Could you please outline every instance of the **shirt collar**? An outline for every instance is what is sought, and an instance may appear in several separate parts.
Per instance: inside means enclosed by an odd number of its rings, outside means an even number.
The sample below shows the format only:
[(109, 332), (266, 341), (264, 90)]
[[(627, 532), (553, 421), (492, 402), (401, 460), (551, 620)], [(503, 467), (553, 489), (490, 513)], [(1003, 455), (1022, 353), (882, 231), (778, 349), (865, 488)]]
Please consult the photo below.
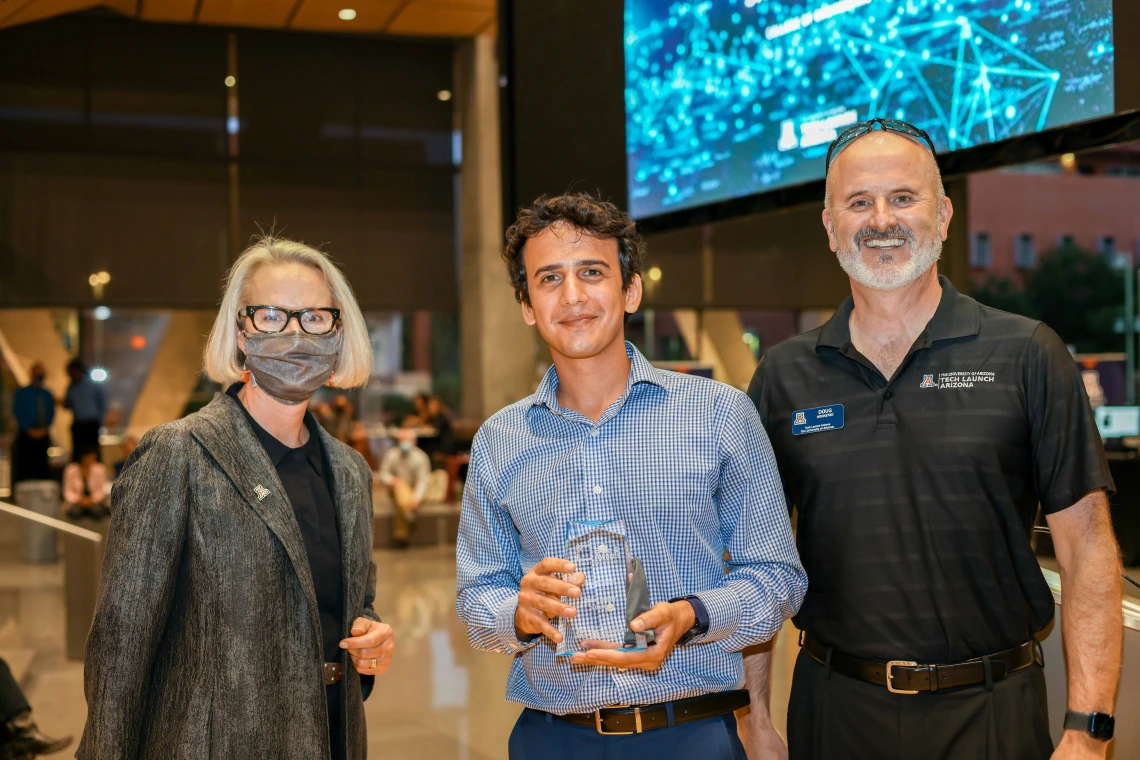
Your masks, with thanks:
[[(978, 303), (973, 299), (960, 293), (945, 276), (939, 275), (938, 279), (943, 291), (938, 308), (924, 331), (928, 342), (966, 337), (978, 334), (980, 327), (980, 311)], [(849, 296), (822, 327), (818, 336), (816, 347), (829, 347), (841, 349), (850, 342), (850, 316), (854, 308), (853, 297)]]
[[(631, 342), (625, 341), (627, 356), (631, 363), (629, 377), (625, 392), (627, 396), (633, 387), (643, 383), (666, 389), (661, 372), (649, 362)], [(531, 406), (545, 406), (556, 413), (561, 411), (557, 398), (557, 392), (559, 384), (556, 367), (552, 365), (548, 370), (536, 391), (531, 398)]]
[[(235, 400), (275, 468), (279, 466), (286, 456), (297, 449), (292, 449), (280, 441), (267, 431), (255, 420), (242, 403), (237, 394), (245, 384), (240, 382), (230, 386), (226, 393)], [(309, 440), (299, 449), (303, 449), (306, 457), (318, 474), (324, 475), (324, 466), (317, 424), (311, 413), (306, 412), (304, 422), (309, 431)]]

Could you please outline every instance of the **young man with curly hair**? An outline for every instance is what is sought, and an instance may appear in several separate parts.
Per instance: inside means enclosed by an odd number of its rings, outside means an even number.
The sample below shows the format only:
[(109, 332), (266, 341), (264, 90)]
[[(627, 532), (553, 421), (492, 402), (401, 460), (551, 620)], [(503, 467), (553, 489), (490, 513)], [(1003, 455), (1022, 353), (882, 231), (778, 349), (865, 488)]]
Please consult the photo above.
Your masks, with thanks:
[[(525, 706), (508, 744), (511, 760), (594, 757), (744, 759), (732, 711), (747, 705), (740, 650), (771, 638), (799, 606), (808, 584), (794, 545), (772, 450), (754, 406), (743, 392), (710, 380), (655, 369), (624, 336), (625, 316), (638, 310), (644, 245), (632, 220), (612, 204), (578, 193), (537, 199), (508, 230), (504, 257), (523, 317), (549, 345), (554, 363), (535, 393), (497, 413), (482, 426), (474, 441), (457, 546), (458, 608), (473, 646), (514, 656), (506, 697)], [(631, 554), (643, 561), (651, 605), (628, 626), (636, 633), (653, 629), (655, 642), (640, 652), (586, 645), (567, 658), (555, 657), (562, 635), (554, 618), (574, 618), (577, 610), (565, 601), (580, 598), (592, 579), (564, 555), (565, 526), (570, 520), (623, 521)]]

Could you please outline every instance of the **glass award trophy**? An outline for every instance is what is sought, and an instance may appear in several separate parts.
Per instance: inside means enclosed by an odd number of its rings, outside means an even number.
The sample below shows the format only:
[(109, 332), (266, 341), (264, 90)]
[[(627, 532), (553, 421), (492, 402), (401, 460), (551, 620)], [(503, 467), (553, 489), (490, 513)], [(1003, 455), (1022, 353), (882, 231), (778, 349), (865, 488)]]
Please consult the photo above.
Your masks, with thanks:
[(653, 631), (633, 632), (628, 624), (651, 607), (646, 575), (640, 559), (631, 555), (624, 522), (620, 520), (604, 521), (569, 521), (566, 526), (563, 558), (576, 564), (577, 572), (585, 574), (579, 598), (564, 597), (563, 601), (577, 610), (574, 618), (560, 617), (558, 628), (563, 638), (556, 651), (557, 657), (568, 657), (580, 650), (606, 648), (642, 651), (655, 641)]

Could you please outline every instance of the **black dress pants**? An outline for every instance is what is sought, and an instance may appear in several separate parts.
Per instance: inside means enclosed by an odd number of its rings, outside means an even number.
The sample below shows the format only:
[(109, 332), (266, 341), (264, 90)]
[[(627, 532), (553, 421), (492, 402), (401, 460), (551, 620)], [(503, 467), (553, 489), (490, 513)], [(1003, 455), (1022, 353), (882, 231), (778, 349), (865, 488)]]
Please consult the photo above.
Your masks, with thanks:
[(1012, 760), (1048, 760), (1054, 750), (1049, 731), (1044, 671), (1035, 664), (994, 683), (991, 692), (983, 685), (912, 695), (890, 693), (885, 687), (853, 679), (829, 670), (801, 650), (795, 667), (788, 716), (788, 740), (790, 760)]
[(4, 660), (0, 659), (0, 733), (3, 733), (3, 725), (30, 711), (30, 707), (22, 690), (16, 681), (8, 665)]
[(331, 752), (331, 760), (346, 760), (346, 717), (344, 709), (344, 693), (343, 688), (344, 684), (343, 680), (335, 685), (326, 686), (326, 693), (329, 723), (329, 733)]
[(20, 430), (15, 437), (12, 448), (11, 481), (13, 485), (19, 482), (27, 480), (51, 480), (52, 476), (48, 453), (51, 443), (50, 436), (46, 435), (40, 438), (34, 438), (24, 430)]
[(99, 437), (102, 422), (98, 420), (75, 420), (71, 427), (73, 453), (84, 451), (92, 451), (97, 454), (99, 461), (102, 461)]

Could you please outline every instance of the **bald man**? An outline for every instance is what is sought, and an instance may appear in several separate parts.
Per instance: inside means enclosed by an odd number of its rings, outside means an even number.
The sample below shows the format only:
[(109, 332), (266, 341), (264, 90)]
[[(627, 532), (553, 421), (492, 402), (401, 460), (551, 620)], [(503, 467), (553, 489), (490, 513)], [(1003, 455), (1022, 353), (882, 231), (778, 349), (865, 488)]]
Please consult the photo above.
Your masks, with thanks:
[[(982, 306), (938, 275), (936, 265), (954, 210), (944, 191), (929, 136), (905, 122), (876, 120), (851, 127), (830, 147), (823, 224), (831, 247), (850, 280), (851, 296), (825, 325), (771, 348), (758, 365), (750, 390), (773, 446), (788, 499), (798, 510), (798, 545), (810, 585), (795, 624), (803, 633), (789, 707), (788, 748), (792, 758), (972, 758), (1104, 758), (1121, 658), (1121, 575), (1105, 495), (1114, 487), (1078, 368), (1060, 338), (1043, 323)], [(1051, 530), (1065, 595), (1062, 626), (1068, 666), (1068, 713), (1064, 738), (1055, 751), (1050, 736), (1040, 649), (1033, 637), (1052, 620), (1054, 603), (1028, 539), (1040, 504)], [(753, 760), (783, 753), (766, 713), (768, 654), (755, 654), (746, 660), (754, 714), (742, 727)]]

